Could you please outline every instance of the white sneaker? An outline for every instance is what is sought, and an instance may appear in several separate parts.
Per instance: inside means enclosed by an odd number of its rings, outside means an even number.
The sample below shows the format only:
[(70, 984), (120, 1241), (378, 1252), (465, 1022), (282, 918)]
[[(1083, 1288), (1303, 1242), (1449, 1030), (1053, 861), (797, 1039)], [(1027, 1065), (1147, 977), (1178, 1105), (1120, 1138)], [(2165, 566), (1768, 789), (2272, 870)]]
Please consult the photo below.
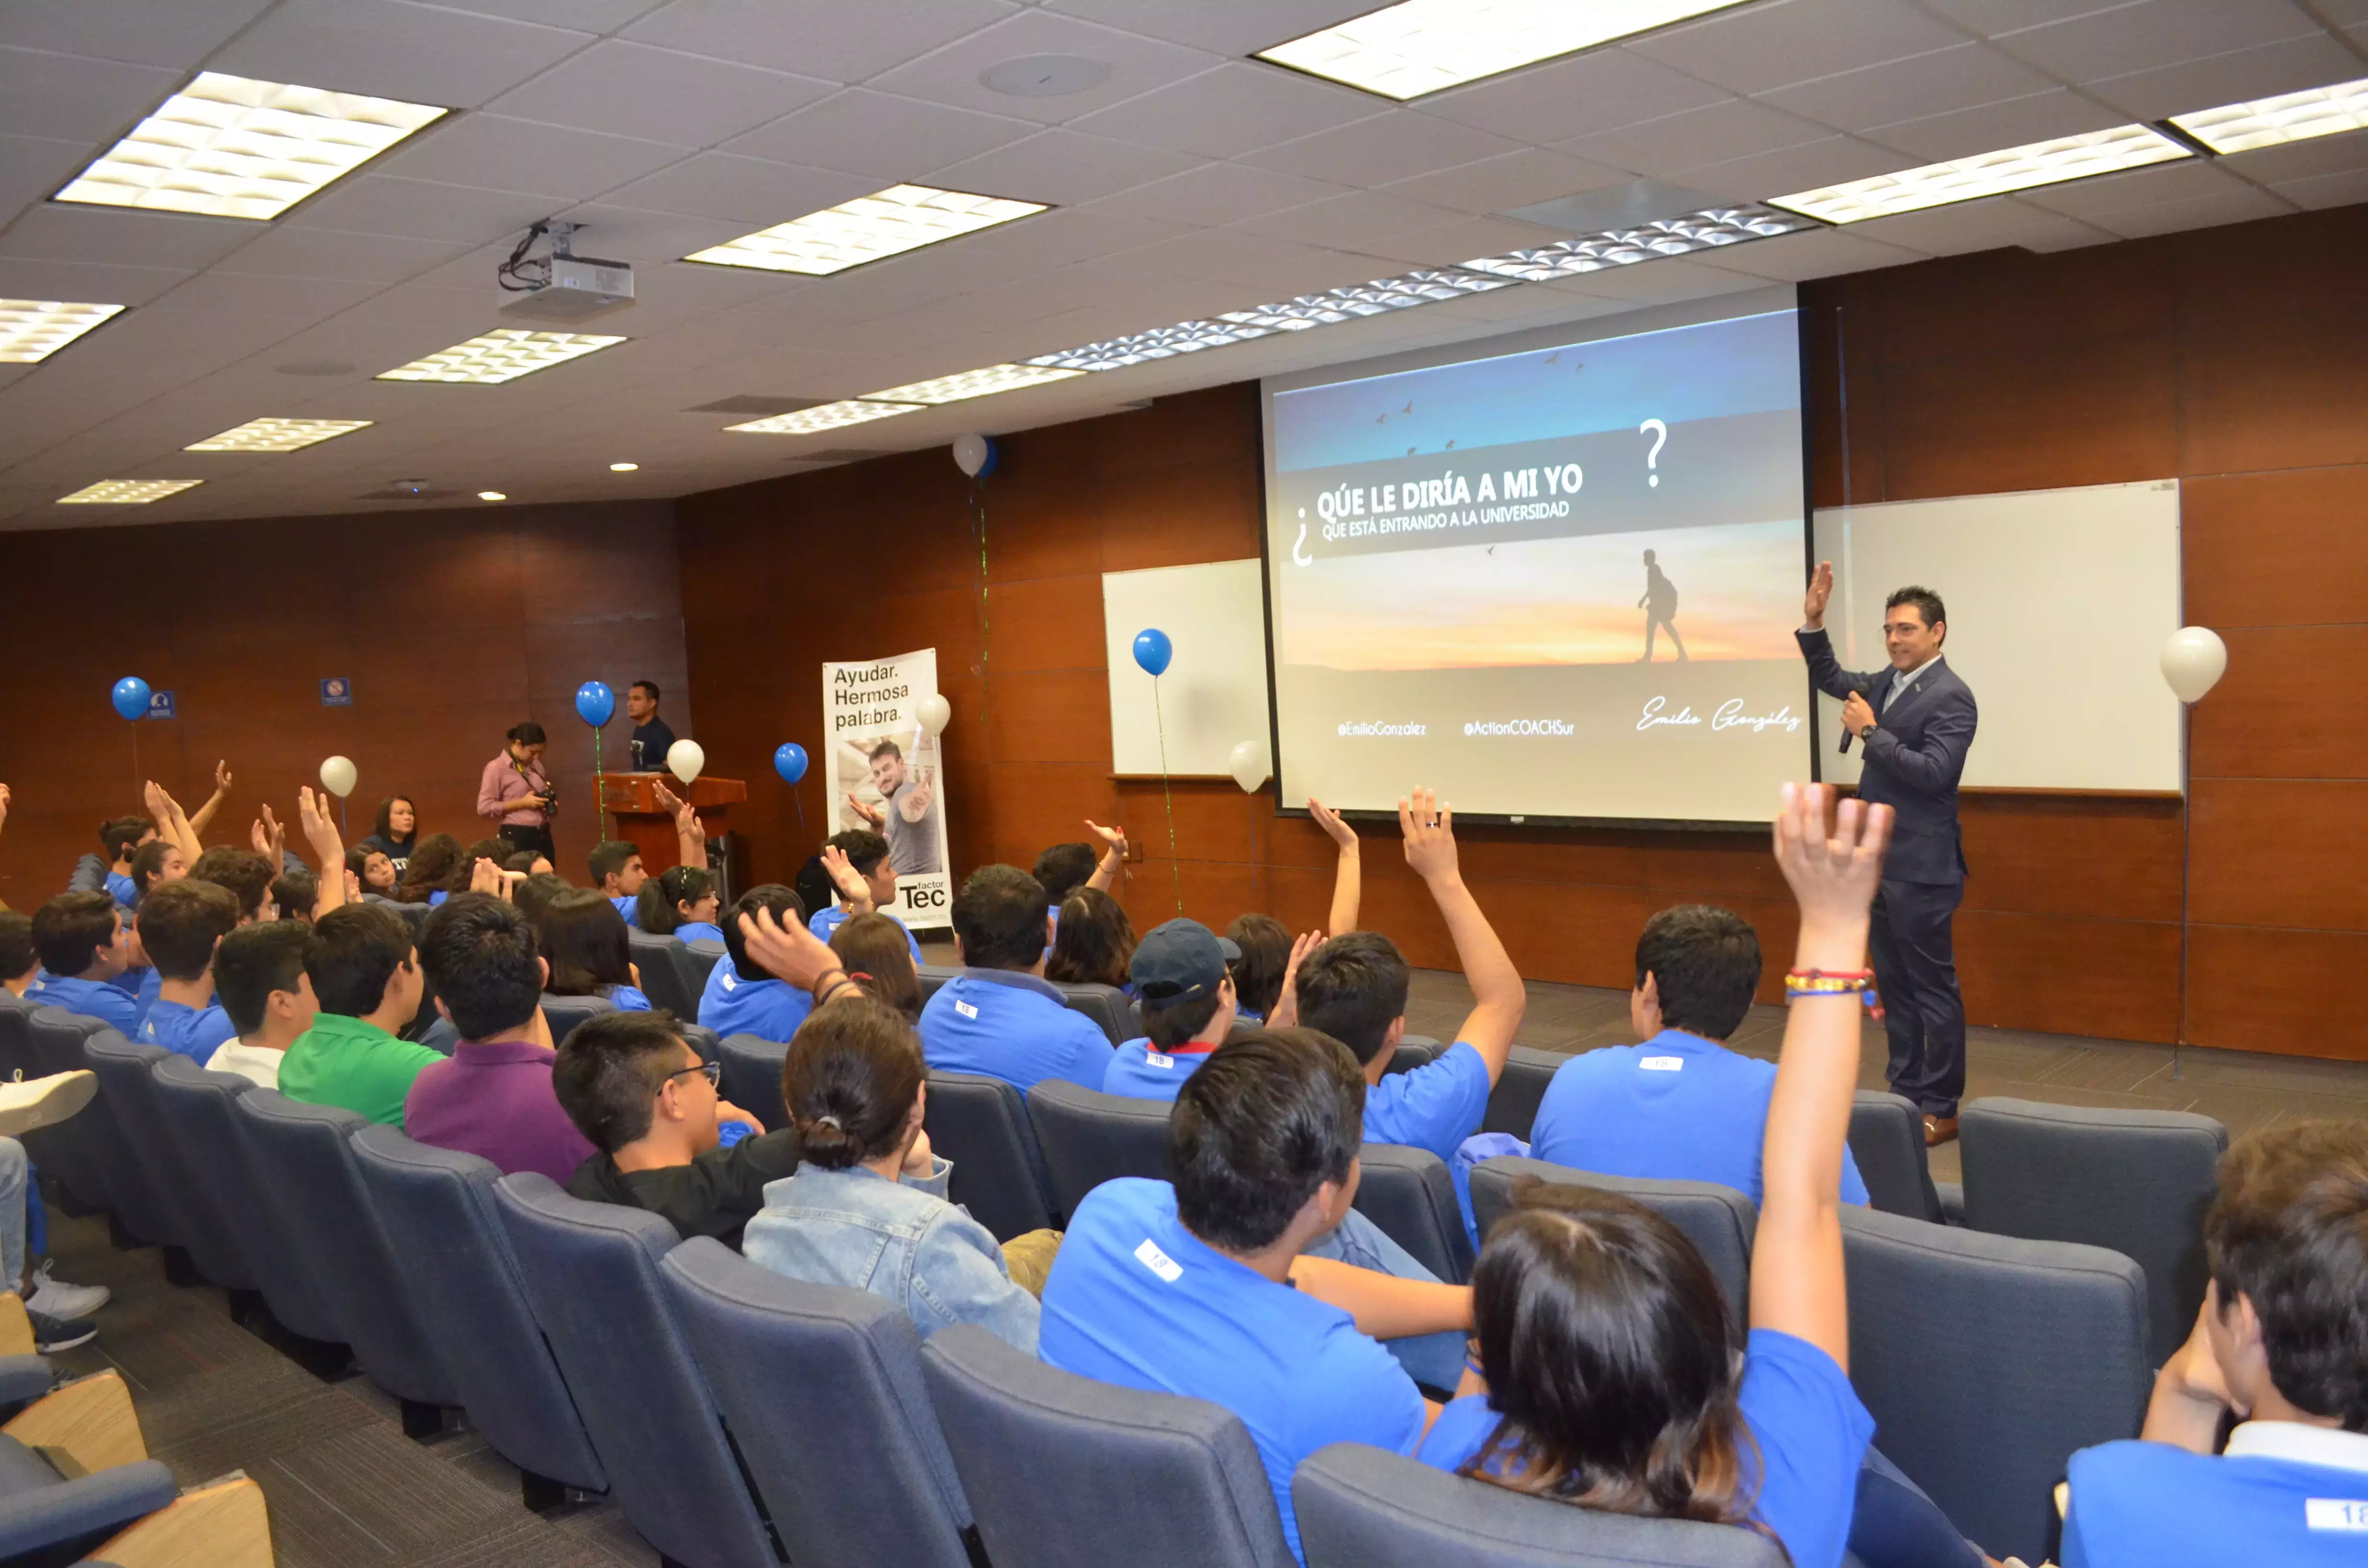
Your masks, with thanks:
[(109, 1287), (75, 1285), (52, 1278), (51, 1261), (45, 1259), (33, 1275), (34, 1292), (24, 1301), (26, 1311), (62, 1322), (71, 1322), (90, 1316), (112, 1298)]
[(20, 1081), (0, 1082), (0, 1136), (14, 1136), (64, 1120), (86, 1107), (96, 1095), (97, 1085), (95, 1074), (82, 1070)]

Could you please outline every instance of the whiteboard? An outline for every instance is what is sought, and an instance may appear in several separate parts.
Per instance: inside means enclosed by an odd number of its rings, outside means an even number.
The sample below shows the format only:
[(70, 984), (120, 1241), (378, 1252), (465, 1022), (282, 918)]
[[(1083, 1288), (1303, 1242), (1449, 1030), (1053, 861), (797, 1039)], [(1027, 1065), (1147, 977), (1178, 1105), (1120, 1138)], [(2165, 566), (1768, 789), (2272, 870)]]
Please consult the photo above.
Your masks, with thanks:
[[(1234, 745), (1246, 739), (1268, 745), (1270, 729), (1261, 562), (1251, 559), (1102, 574), (1114, 773), (1122, 774), (1225, 775)], [(1137, 632), (1152, 627), (1167, 632), (1174, 647), (1173, 660), (1156, 686), (1133, 660), (1133, 643)], [(1164, 719), (1166, 768), (1160, 746)]]
[[(1833, 561), (1837, 583), (1826, 622), (1845, 669), (1876, 671), (1886, 664), (1881, 629), (1887, 593), (1918, 583), (1940, 593), (1949, 611), (1945, 657), (1975, 695), (1980, 721), (1962, 783), (1971, 788), (2177, 792), (2181, 787), (2180, 705), (2160, 675), (2157, 660), (2164, 641), (2181, 625), (2179, 482), (2167, 481), (1886, 504), (1817, 511), (1813, 531), (1816, 558)], [(1840, 703), (1818, 697), (1822, 776), (1851, 783), (1860, 776), (1860, 748), (1838, 756)]]

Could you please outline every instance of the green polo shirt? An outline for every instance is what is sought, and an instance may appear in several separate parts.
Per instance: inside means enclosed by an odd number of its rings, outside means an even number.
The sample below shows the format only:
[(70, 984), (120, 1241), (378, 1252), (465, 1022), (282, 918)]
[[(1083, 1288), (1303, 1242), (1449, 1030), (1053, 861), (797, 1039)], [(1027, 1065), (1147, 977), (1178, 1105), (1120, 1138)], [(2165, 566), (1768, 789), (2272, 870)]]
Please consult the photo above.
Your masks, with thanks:
[(432, 1048), (401, 1040), (361, 1018), (321, 1013), (311, 1029), (299, 1037), (285, 1052), (279, 1070), (279, 1091), (294, 1101), (344, 1108), (381, 1125), (402, 1128), (406, 1096), (415, 1079), (426, 1066), (446, 1059)]

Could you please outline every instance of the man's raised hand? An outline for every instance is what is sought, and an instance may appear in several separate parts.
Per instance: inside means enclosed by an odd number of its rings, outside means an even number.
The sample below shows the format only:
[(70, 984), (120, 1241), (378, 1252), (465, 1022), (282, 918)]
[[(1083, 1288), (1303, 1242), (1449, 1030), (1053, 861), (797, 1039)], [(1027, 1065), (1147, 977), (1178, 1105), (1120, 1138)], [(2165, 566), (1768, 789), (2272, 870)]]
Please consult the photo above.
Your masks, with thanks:
[(1266, 1026), (1270, 1028), (1292, 1027), (1296, 1022), (1296, 974), (1304, 957), (1326, 939), (1324, 931), (1303, 933), (1294, 940), (1276, 1003), (1266, 1020)]
[(233, 788), (233, 776), (225, 760), (218, 760), (213, 777), (217, 792), (226, 794)]
[(803, 989), (811, 989), (818, 978), (832, 970), (844, 970), (836, 954), (803, 926), (792, 923), (785, 926), (769, 909), (760, 908), (738, 917), (746, 951), (752, 963), (768, 973)]
[(1107, 849), (1118, 851), (1122, 858), (1127, 841), (1123, 827), (1104, 827), (1087, 818), (1084, 824), (1091, 834), (1097, 837)]
[(1334, 812), (1311, 796), (1306, 802), (1310, 816), (1334, 842), (1343, 852), (1356, 852), (1360, 846), (1360, 840), (1355, 829)]
[(1458, 875), (1457, 849), (1452, 833), (1452, 808), (1440, 804), (1432, 791), (1418, 788), (1397, 803), (1407, 866), (1426, 881), (1441, 876)]
[(480, 857), (474, 860), (472, 869), (470, 892), (486, 894), (508, 901), (508, 884), (500, 867), (489, 858)]
[(825, 844), (820, 853), (820, 860), (836, 891), (856, 915), (871, 913), (874, 907), (868, 885), (862, 877), (852, 866), (843, 850), (834, 845)]
[(1821, 630), (1823, 618), (1831, 596), (1834, 581), (1831, 562), (1820, 562), (1815, 570), (1804, 600), (1804, 624), (1811, 630)]
[(326, 792), (317, 795), (309, 785), (299, 787), (299, 824), (305, 839), (321, 861), (324, 876), (331, 866), (342, 863), (344, 850), (336, 825), (326, 809)]

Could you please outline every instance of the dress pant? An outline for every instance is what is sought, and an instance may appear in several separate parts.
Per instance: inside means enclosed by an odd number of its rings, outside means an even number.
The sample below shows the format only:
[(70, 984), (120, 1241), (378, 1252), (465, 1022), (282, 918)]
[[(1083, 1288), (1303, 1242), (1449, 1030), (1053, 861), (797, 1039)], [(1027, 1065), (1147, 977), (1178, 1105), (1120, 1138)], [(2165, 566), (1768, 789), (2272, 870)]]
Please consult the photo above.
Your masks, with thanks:
[(555, 848), (548, 827), (529, 824), (505, 824), (498, 829), (498, 836), (514, 851), (534, 851), (556, 861)]
[(1953, 959), (1952, 917), (1964, 893), (1962, 884), (1930, 884), (1885, 880), (1882, 881), (1872, 911), (1870, 944), (1890, 1045), (1886, 1078), (1893, 1091), (1917, 1105), (1922, 1115), (1954, 1118), (1965, 1080), (1965, 1020)]

